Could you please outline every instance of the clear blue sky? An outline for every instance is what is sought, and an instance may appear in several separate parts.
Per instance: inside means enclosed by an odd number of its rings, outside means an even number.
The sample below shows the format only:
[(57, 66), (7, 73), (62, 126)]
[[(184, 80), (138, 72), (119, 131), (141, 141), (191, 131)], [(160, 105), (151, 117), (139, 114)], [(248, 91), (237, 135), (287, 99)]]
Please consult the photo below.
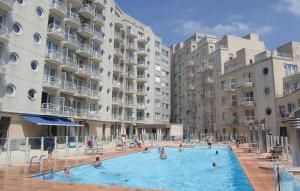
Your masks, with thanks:
[(291, 40), (300, 41), (300, 0), (115, 0), (118, 4), (125, 12), (141, 21), (152, 28), (156, 33), (163, 38), (164, 43), (168, 45), (182, 41), (195, 32), (200, 32), (218, 35), (230, 34), (237, 35), (243, 35), (249, 32), (258, 32), (268, 48), (273, 49)]

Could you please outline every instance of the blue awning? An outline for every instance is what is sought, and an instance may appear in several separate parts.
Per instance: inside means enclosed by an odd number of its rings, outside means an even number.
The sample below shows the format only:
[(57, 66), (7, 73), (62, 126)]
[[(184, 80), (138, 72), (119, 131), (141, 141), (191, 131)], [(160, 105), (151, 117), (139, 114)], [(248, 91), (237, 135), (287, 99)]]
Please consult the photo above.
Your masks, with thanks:
[(26, 120), (32, 123), (39, 125), (45, 125), (62, 126), (84, 126), (82, 125), (72, 121), (67, 118), (54, 116), (48, 116), (38, 115), (22, 114), (21, 116)]

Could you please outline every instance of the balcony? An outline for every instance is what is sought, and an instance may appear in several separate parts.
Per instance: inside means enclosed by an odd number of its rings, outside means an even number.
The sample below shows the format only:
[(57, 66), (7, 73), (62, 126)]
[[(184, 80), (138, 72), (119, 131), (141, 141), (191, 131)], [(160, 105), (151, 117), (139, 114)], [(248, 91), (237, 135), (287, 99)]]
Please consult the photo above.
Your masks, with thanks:
[(78, 65), (78, 70), (74, 73), (77, 75), (83, 77), (89, 77), (90, 75), (90, 68), (86, 65), (80, 65), (82, 66)]
[(204, 72), (207, 71), (213, 70), (213, 65), (211, 64), (206, 64), (199, 69)]
[(206, 106), (203, 108), (203, 112), (207, 114), (213, 114), (214, 113), (214, 109), (212, 107)]
[(232, 92), (236, 91), (236, 83), (228, 83), (224, 85), (224, 91), (227, 92)]
[(127, 30), (127, 37), (132, 38), (137, 38), (137, 36), (134, 30), (132, 28), (131, 30)]
[(89, 44), (81, 43), (76, 51), (77, 54), (84, 57), (90, 57), (91, 55), (91, 46)]
[(127, 108), (131, 108), (131, 109), (135, 107), (135, 105), (133, 101), (126, 101), (124, 107)]
[(88, 118), (89, 116), (89, 114), (87, 109), (74, 109), (74, 115), (73, 113), (74, 117), (79, 118)]
[(145, 103), (137, 103), (136, 108), (136, 109), (141, 110), (146, 110), (147, 108)]
[(126, 72), (125, 77), (128, 79), (135, 79), (136, 77), (134, 73), (132, 72)]
[(115, 56), (121, 58), (119, 57), (123, 57), (124, 54), (123, 53), (121, 49), (119, 48), (115, 48), (114, 50), (114, 54)]
[(95, 90), (89, 90), (89, 95), (90, 99), (94, 99), (98, 100), (101, 99), (101, 93), (99, 91)]
[(75, 93), (74, 96), (79, 97), (87, 97), (89, 95), (89, 91), (88, 87), (81, 86), (77, 86), (75, 89)]
[(213, 92), (211, 91), (207, 91), (204, 93), (204, 97), (202, 98), (207, 99), (211, 99), (213, 96)]
[(132, 123), (134, 120), (135, 119), (131, 116), (125, 116), (124, 119), (124, 121), (128, 123)]
[(187, 86), (189, 90), (194, 90), (195, 88), (195, 86), (193, 85), (189, 85)]
[(92, 38), (93, 41), (99, 44), (102, 44), (104, 39), (103, 37), (103, 33), (101, 32), (94, 32)]
[(94, 80), (101, 80), (101, 74), (99, 70), (95, 69), (93, 70), (91, 70), (90, 73), (90, 78)]
[(95, 14), (95, 16), (93, 20), (94, 20), (94, 23), (102, 26), (104, 25), (105, 19), (104, 21), (104, 16), (100, 14)]
[(60, 17), (64, 17), (66, 13), (67, 9), (66, 4), (65, 4), (61, 2), (56, 0), (52, 0), (52, 3), (50, 0), (50, 11), (57, 15), (62, 16)]
[(120, 121), (121, 120), (121, 116), (115, 113), (113, 113), (111, 117), (113, 121)]
[(62, 64), (62, 55), (60, 51), (53, 49), (49, 49), (46, 51), (45, 60), (45, 61), (50, 63), (58, 65)]
[(0, 43), (7, 43), (9, 40), (9, 32), (7, 26), (3, 24), (0, 24)]
[(43, 78), (43, 87), (46, 88), (56, 89), (60, 89), (61, 85), (60, 80), (55, 77), (57, 76), (44, 75)]
[(254, 86), (253, 81), (250, 79), (242, 79), (239, 83), (239, 87), (245, 88), (249, 88)]
[(255, 122), (255, 116), (245, 116), (243, 120), (243, 123), (246, 125), (254, 124)]
[(191, 79), (191, 78), (195, 78), (195, 76), (193, 72), (189, 72), (187, 76), (187, 77)]
[(128, 86), (126, 87), (125, 88), (125, 93), (131, 94), (135, 94), (136, 93), (136, 89), (134, 87)]
[(119, 17), (115, 16), (115, 26), (119, 27), (120, 28), (124, 27), (123, 26), (122, 19)]
[(208, 77), (204, 79), (204, 84), (208, 85), (213, 84), (214, 84), (214, 79), (212, 77)]
[(129, 51), (133, 52), (137, 51), (137, 47), (135, 43), (127, 43), (127, 45), (126, 49)]
[(63, 42), (65, 47), (71, 48), (72, 49), (77, 49), (78, 47), (78, 41), (75, 34), (65, 33), (64, 40)]
[(65, 19), (65, 24), (75, 28), (78, 28), (80, 24), (80, 20), (78, 14), (79, 13), (73, 13), (75, 12), (68, 11), (66, 16)]
[(118, 89), (118, 90), (122, 89), (123, 85), (123, 84), (117, 81), (113, 81), (113, 88)]
[(254, 106), (255, 105), (254, 100), (253, 98), (249, 97), (244, 97), (241, 101), (241, 105), (245, 107)]
[(52, 38), (58, 41), (60, 41), (64, 39), (64, 31), (62, 27), (60, 26), (55, 25), (55, 24), (52, 23), (48, 25), (48, 31), (47, 29), (48, 34), (47, 35)]
[(136, 59), (133, 57), (127, 57), (125, 61), (126, 64), (131, 65), (136, 65), (137, 63)]
[(190, 67), (195, 66), (195, 62), (193, 61), (188, 61), (186, 64), (187, 67)]
[(67, 94), (74, 94), (76, 90), (74, 85), (73, 82), (67, 81), (63, 81), (61, 84), (61, 92), (63, 92)]
[(101, 9), (105, 9), (106, 4), (105, 0), (95, 0), (93, 1), (96, 6)]
[(73, 72), (77, 70), (78, 69), (77, 60), (71, 57), (68, 57), (64, 56), (62, 64), (62, 68), (68, 71)]
[(142, 69), (147, 69), (148, 68), (148, 64), (147, 66), (145, 61), (138, 61), (137, 68)]
[(114, 37), (115, 41), (120, 42), (122, 42), (124, 39), (121, 34), (121, 32), (115, 32), (114, 35), (115, 33)]
[(74, 114), (74, 109), (72, 107), (68, 106), (63, 106), (65, 107), (59, 106), (59, 115), (64, 116), (73, 116)]
[(79, 10), (79, 14), (88, 19), (90, 19), (94, 18), (95, 12), (95, 8), (91, 5), (87, 4), (83, 4), (83, 5)]
[(139, 122), (144, 122), (145, 121), (145, 117), (140, 117), (140, 116), (136, 118), (136, 121)]
[(137, 81), (140, 82), (146, 82), (147, 80), (145, 76), (146, 75), (138, 75), (137, 77)]
[(96, 62), (101, 62), (103, 57), (102, 56), (101, 52), (99, 51), (101, 50), (92, 50), (91, 55), (91, 59)]
[(119, 73), (123, 73), (123, 69), (120, 65), (116, 64), (114, 64), (113, 67), (113, 71)]
[(143, 57), (147, 56), (147, 53), (145, 48), (138, 48), (137, 54), (140, 56), (144, 56)]
[(88, 38), (92, 37), (93, 33), (93, 29), (92, 28), (89, 24), (85, 23), (82, 23), (80, 26), (78, 31), (76, 32), (86, 38)]
[(139, 36), (137, 39), (137, 42), (141, 44), (146, 44), (147, 43), (147, 39), (143, 36)]
[(58, 113), (58, 107), (59, 109), (58, 105), (57, 105), (53, 103), (42, 103), (41, 106), (41, 112), (47, 114), (53, 115), (57, 115)]
[(146, 96), (146, 92), (145, 89), (137, 89), (137, 95), (140, 96)]

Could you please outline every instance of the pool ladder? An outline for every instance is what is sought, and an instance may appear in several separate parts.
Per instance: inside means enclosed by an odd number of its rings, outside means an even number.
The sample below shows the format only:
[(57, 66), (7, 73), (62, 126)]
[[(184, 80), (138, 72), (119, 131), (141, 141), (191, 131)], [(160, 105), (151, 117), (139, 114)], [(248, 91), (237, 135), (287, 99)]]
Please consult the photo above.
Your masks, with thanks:
[[(42, 155), (38, 158), (38, 156), (33, 156), (30, 161), (28, 172), (28, 174), (38, 171), (39, 174), (44, 173), (43, 168), (44, 164), (43, 166), (43, 158), (44, 158), (48, 159), (46, 155)], [(38, 161), (39, 166), (38, 164), (38, 170), (32, 171), (32, 165), (34, 161), (32, 160), (36, 158), (36, 159), (40, 159)], [(49, 160), (48, 161), (48, 165), (49, 169), (52, 169), (52, 166)]]

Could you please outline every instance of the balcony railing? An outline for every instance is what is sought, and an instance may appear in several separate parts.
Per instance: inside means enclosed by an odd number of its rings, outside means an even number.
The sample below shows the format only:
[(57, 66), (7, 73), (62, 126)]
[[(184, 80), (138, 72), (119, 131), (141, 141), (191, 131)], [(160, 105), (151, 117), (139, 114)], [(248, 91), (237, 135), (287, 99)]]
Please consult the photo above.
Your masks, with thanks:
[(77, 24), (81, 23), (80, 22), (80, 20), (78, 14), (70, 11), (68, 11), (66, 17), (66, 19), (68, 19), (72, 21)]
[(133, 122), (134, 118), (131, 116), (126, 116), (125, 115), (124, 120), (128, 122)]
[(96, 70), (91, 70), (90, 73), (91, 77), (100, 79), (101, 77), (101, 75), (100, 70), (98, 70), (94, 69)]
[(123, 84), (117, 81), (113, 81), (113, 87), (118, 88), (120, 88), (120, 90), (123, 86)]
[(53, 103), (42, 103), (41, 106), (41, 112), (49, 114), (57, 114), (58, 112), (58, 105)]
[(138, 75), (137, 78), (137, 80), (140, 80), (145, 81), (146, 80), (145, 75)]
[(252, 125), (255, 121), (255, 116), (245, 116), (243, 120), (244, 124), (251, 124), (252, 122)]
[(224, 85), (224, 91), (236, 91), (236, 83), (228, 83)]
[(101, 93), (99, 91), (95, 90), (89, 90), (89, 96), (94, 97), (100, 97), (101, 95)]
[(133, 78), (135, 78), (136, 77), (134, 73), (132, 72), (127, 72), (126, 75), (126, 77)]
[(111, 117), (113, 120), (121, 120), (121, 116), (115, 113), (113, 113)]
[(101, 59), (102, 61), (102, 55), (100, 51), (101, 50), (91, 50), (92, 59), (95, 59), (100, 61)]
[(3, 40), (8, 41), (9, 36), (9, 32), (7, 26), (3, 24), (0, 24), (0, 38), (5, 39)]
[(83, 65), (79, 66), (78, 64), (78, 71), (76, 72), (88, 75), (90, 74), (90, 69), (87, 65)]
[(6, 70), (6, 66), (5, 61), (4, 59), (0, 59), (0, 74), (5, 74)]
[(85, 52), (89, 54), (91, 53), (91, 48), (88, 44), (82, 43), (78, 45), (80, 46), (79, 47), (78, 51), (83, 52)]
[(136, 120), (139, 121), (144, 121), (145, 119), (145, 117), (137, 117)]
[(115, 32), (114, 35), (115, 39), (121, 40), (125, 40), (124, 39), (121, 34), (120, 32)]
[(123, 68), (119, 65), (118, 64), (114, 64), (113, 67), (114, 71), (121, 72), (123, 72)]
[(60, 51), (53, 49), (48, 49), (46, 52), (46, 53), (45, 57), (50, 59), (55, 60), (59, 62), (62, 60), (62, 55)]
[(75, 93), (75, 87), (73, 83), (74, 82), (67, 81), (66, 81), (62, 82), (61, 86), (62, 84), (62, 89), (69, 92)]
[(76, 70), (78, 68), (77, 61), (76, 59), (69, 57), (64, 57), (63, 60), (63, 65), (65, 65), (72, 68)]
[(125, 107), (135, 107), (135, 105), (133, 101), (126, 101), (125, 103)]
[(100, 42), (101, 41), (102, 42), (104, 38), (103, 37), (103, 33), (101, 32), (93, 32), (93, 39), (96, 40)]
[(137, 94), (140, 95), (145, 95), (146, 93), (145, 89), (137, 89)]
[(126, 86), (125, 89), (126, 92), (136, 92), (135, 88), (132, 86)]
[(52, 23), (48, 25), (48, 33), (53, 34), (60, 37), (60, 38), (64, 38), (64, 31), (62, 27), (54, 24)]
[(103, 24), (105, 22), (104, 17), (103, 15), (99, 14), (95, 14), (94, 20), (95, 22)]
[(60, 14), (65, 14), (67, 9), (66, 5), (63, 3), (57, 0), (50, 0), (50, 4), (51, 8), (59, 11), (60, 12), (62, 13)]
[(134, 57), (127, 57), (126, 59), (126, 63), (136, 63), (136, 61)]
[(44, 85), (56, 88), (60, 88), (61, 84), (60, 85), (60, 80), (55, 77), (57, 76), (44, 75), (43, 78), (43, 85)]
[(253, 81), (250, 79), (242, 79), (239, 84), (240, 87), (253, 87)]
[(241, 105), (244, 106), (253, 106), (254, 104), (254, 99), (251, 97), (244, 97), (241, 102)]
[(83, 6), (79, 9), (79, 13), (85, 14), (86, 16), (90, 17), (94, 17), (95, 12), (95, 8), (91, 5), (87, 4), (83, 4)]
[(65, 41), (69, 43), (71, 43), (75, 45), (76, 46), (78, 46), (78, 40), (76, 39), (76, 35), (75, 34), (65, 33), (64, 40)]
[(88, 87), (81, 86), (77, 86), (76, 89), (76, 93), (77, 95), (86, 96), (88, 95), (89, 91)]
[(137, 109), (146, 109), (146, 104), (144, 103), (137, 103), (137, 107), (136, 105)]

